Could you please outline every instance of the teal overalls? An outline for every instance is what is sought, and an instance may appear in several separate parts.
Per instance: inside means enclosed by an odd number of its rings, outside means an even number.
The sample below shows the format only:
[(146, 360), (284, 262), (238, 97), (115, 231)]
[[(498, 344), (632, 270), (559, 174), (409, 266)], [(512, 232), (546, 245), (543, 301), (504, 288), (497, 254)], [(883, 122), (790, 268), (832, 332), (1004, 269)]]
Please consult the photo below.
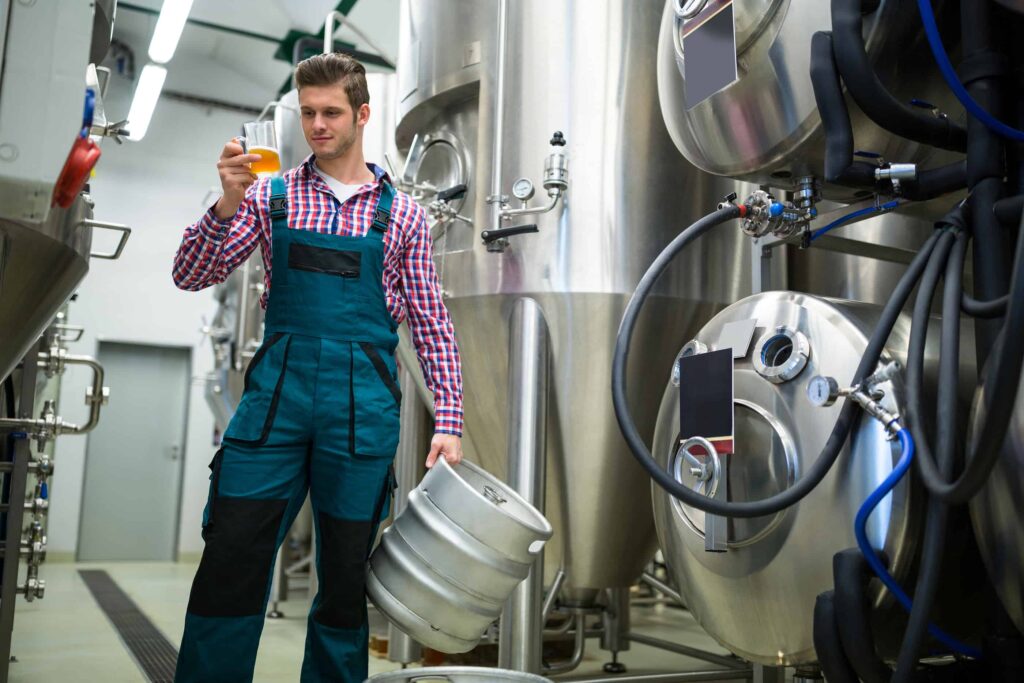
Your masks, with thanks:
[(316, 559), (319, 587), (309, 614), (301, 682), (361, 683), (367, 677), (368, 637), (365, 591), (365, 565), (379, 522), (386, 514), (394, 478), (391, 468), (398, 441), (400, 397), (394, 357), (397, 325), (387, 309), (383, 284), (383, 237), (389, 227), (394, 189), (383, 181), (372, 227), (363, 238), (289, 229), (284, 180), (275, 177), (271, 185), (272, 249), (272, 284), (266, 316), (264, 342), (249, 364), (242, 399), (212, 464), (210, 495), (204, 515), (205, 550), (191, 590), (175, 681), (182, 683), (233, 683), (251, 681), (277, 552), (309, 490), (317, 540)]

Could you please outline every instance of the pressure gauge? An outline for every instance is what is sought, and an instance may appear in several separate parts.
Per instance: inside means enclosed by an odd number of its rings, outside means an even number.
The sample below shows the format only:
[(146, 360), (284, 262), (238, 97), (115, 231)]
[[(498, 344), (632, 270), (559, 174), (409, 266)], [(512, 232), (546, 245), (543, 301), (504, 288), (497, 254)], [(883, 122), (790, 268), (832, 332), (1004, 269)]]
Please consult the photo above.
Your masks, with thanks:
[(522, 201), (527, 201), (534, 196), (534, 184), (527, 178), (518, 178), (513, 184), (512, 190), (513, 196)]
[(839, 395), (839, 387), (837, 382), (833, 377), (815, 376), (809, 382), (807, 386), (807, 394), (811, 403), (819, 407), (826, 407), (834, 404)]

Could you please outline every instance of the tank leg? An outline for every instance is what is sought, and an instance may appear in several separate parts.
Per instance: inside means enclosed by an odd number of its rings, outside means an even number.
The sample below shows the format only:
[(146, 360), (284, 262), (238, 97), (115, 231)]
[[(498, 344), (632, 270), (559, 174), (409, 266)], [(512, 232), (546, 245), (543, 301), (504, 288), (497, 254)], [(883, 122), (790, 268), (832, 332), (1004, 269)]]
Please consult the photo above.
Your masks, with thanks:
[(604, 664), (603, 668), (606, 673), (617, 674), (625, 673), (627, 669), (625, 665), (618, 661), (619, 652), (630, 649), (629, 633), (630, 629), (630, 599), (629, 588), (607, 588), (607, 607), (602, 615), (604, 629), (601, 638), (601, 648), (612, 652), (612, 661)]
[[(400, 439), (395, 461), (395, 471), (397, 486), (394, 496), (392, 518), (396, 518), (406, 508), (409, 493), (417, 484), (421, 476), (422, 463), (421, 458), (429, 441), (429, 417), (417, 393), (413, 376), (408, 368), (402, 367), (400, 375), (400, 383), (402, 395)], [(388, 628), (388, 661), (401, 663), (404, 668), (410, 663), (420, 660), (422, 653), (421, 645), (389, 621)]]
[[(515, 302), (510, 321), (508, 450), (508, 484), (542, 513), (544, 488), (549, 349), (548, 328), (539, 304), (532, 299), (522, 298)], [(542, 628), (543, 554), (539, 552), (528, 577), (516, 587), (507, 601), (501, 619), (499, 639), (499, 667), (537, 674), (541, 673)]]
[(785, 683), (785, 667), (779, 667), (767, 666), (759, 664), (753, 664), (753, 683)]
[(279, 608), (279, 602), (283, 601), (287, 599), (287, 583), (285, 555), (286, 548), (286, 544), (283, 542), (278, 551), (273, 574), (271, 588), (270, 609), (266, 616), (271, 619), (282, 619), (285, 615)]

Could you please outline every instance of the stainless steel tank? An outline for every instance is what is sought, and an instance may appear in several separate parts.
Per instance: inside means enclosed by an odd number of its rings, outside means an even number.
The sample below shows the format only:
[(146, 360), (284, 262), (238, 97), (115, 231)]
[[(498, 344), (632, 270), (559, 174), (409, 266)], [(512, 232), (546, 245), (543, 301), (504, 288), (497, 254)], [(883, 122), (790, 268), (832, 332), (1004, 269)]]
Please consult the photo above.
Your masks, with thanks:
[[(679, 157), (670, 140), (657, 105), (655, 47), (662, 4), (656, 0), (592, 3), (508, 2), (503, 101), (498, 101), (499, 0), (406, 0), (401, 8), (397, 143), (407, 159), (403, 181), (429, 203), (436, 191), (464, 182), (469, 192), (453, 205), (466, 219), (434, 227), (435, 261), (463, 357), (467, 455), (501, 477), (506, 469), (509, 315), (517, 298), (531, 297), (540, 303), (550, 331), (552, 363), (545, 514), (556, 529), (544, 561), (549, 573), (565, 562), (574, 599), (586, 600), (599, 588), (630, 585), (655, 551), (647, 476), (628, 454), (614, 418), (608, 389), (615, 333), (635, 285), (654, 257), (682, 228), (705, 213), (738, 184), (704, 175)], [(631, 376), (648, 376), (666, 364), (687, 336), (718, 309), (750, 292), (748, 243), (737, 230), (726, 228), (700, 241), (665, 278), (638, 330)], [(502, 193), (520, 176), (538, 180), (555, 130), (564, 132), (570, 172), (569, 189), (553, 211), (511, 223), (537, 223), (540, 232), (512, 237), (503, 253), (488, 252), (480, 232), (494, 228), (490, 195), (497, 151)], [(658, 400), (637, 390), (632, 405), (642, 433), (652, 433)], [(416, 368), (405, 331), (400, 353), (406, 366)]]
[[(1020, 522), (1024, 515), (1024, 402), (1024, 383), (1017, 393), (1014, 413), (1008, 428), (1000, 457), (984, 488), (970, 500), (970, 509), (972, 522), (984, 562), (1001, 601), (1018, 629), (1024, 631), (1024, 525)], [(978, 389), (970, 422), (975, 431), (981, 427), (985, 414), (983, 389)], [(976, 436), (968, 442), (976, 441)]]
[[(818, 487), (799, 503), (769, 518), (729, 519), (727, 552), (705, 551), (705, 515), (654, 487), (655, 521), (667, 565), (692, 614), (705, 629), (728, 649), (750, 661), (774, 665), (792, 665), (814, 661), (812, 618), (816, 595), (833, 586), (832, 557), (837, 551), (856, 546), (852, 525), (859, 506), (891, 471), (900, 454), (898, 444), (888, 441), (880, 423), (865, 416), (857, 423), (837, 462)], [(766, 498), (792, 485), (821, 453), (842, 407), (842, 401), (824, 409), (814, 406), (806, 396), (807, 380), (816, 375), (834, 376), (841, 386), (849, 386), (879, 315), (879, 307), (782, 291), (754, 295), (729, 307), (705, 325), (694, 338), (711, 350), (722, 348), (719, 338), (727, 324), (755, 321), (749, 345), (735, 361), (735, 453), (728, 456), (728, 499), (743, 502)], [(913, 574), (922, 514), (922, 495), (904, 479), (873, 513), (867, 531), (873, 546), (889, 554), (891, 572), (903, 586)], [(675, 453), (679, 435), (679, 388), (669, 381), (663, 397), (654, 439), (654, 457), (683, 483), (695, 487), (696, 480)], [(909, 318), (898, 320), (882, 358), (903, 361), (909, 336)], [(895, 381), (886, 387), (885, 408), (898, 414), (901, 388)], [(766, 377), (784, 364), (792, 364), (792, 379), (777, 384)], [(973, 367), (963, 364), (961, 386), (973, 388)], [(931, 350), (926, 358), (926, 377), (933, 377), (934, 359)], [(892, 605), (892, 599), (875, 592), (876, 605)], [(962, 358), (974, 357), (966, 348)]]
[[(661, 108), (673, 141), (687, 159), (707, 172), (789, 189), (794, 179), (808, 175), (823, 177), (824, 137), (809, 75), (812, 34), (831, 29), (830, 3), (824, 0), (738, 0), (734, 1), (738, 80), (688, 110), (684, 102), (683, 53), (680, 35), (681, 21), (674, 8), (681, 0), (668, 0), (664, 5), (658, 49), (658, 86)], [(867, 52), (882, 81), (900, 101), (925, 100), (950, 113), (960, 110), (934, 67), (913, 0), (882, 0), (874, 11), (864, 17), (864, 34)], [(885, 133), (850, 102), (849, 109), (856, 149), (876, 153), (888, 160), (933, 166), (954, 158), (948, 154), (929, 153), (925, 147)], [(824, 187), (824, 195), (848, 200), (854, 193), (837, 187)]]
[(82, 193), (68, 209), (52, 208), (42, 224), (0, 219), (0, 330), (0, 378), (6, 377), (46, 328), (60, 306), (64, 304), (88, 271), (93, 228), (86, 221), (92, 218), (92, 201)]

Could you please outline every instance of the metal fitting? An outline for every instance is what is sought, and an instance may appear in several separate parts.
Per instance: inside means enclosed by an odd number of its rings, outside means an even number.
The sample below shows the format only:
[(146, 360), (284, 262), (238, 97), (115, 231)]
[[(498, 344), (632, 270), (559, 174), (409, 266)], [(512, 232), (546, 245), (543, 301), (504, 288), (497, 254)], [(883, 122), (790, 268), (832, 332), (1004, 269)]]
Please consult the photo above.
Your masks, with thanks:
[(814, 376), (807, 385), (808, 400), (820, 407), (832, 406), (840, 396), (846, 397), (854, 401), (872, 417), (881, 422), (885, 429), (889, 440), (894, 440), (902, 427), (899, 414), (891, 412), (880, 403), (885, 394), (880, 385), (894, 380), (900, 371), (898, 363), (893, 362), (887, 364), (857, 386), (840, 388), (835, 378), (823, 376)]
[(803, 178), (798, 194), (800, 207), (791, 202), (777, 201), (773, 195), (764, 190), (757, 190), (748, 197), (745, 203), (746, 215), (741, 224), (742, 230), (752, 237), (758, 238), (771, 234), (777, 237), (784, 238), (806, 230), (809, 224), (817, 215), (814, 205), (817, 200), (817, 191), (813, 178)]

